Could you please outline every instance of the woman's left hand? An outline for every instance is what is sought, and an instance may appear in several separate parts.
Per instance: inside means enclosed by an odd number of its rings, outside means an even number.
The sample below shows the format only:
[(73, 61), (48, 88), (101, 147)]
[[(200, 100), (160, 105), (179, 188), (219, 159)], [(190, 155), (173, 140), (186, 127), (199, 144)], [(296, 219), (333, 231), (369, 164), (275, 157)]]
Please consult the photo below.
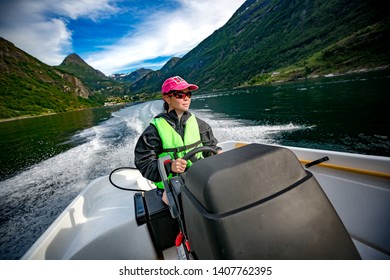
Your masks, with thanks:
[(171, 170), (176, 173), (181, 173), (185, 172), (187, 164), (187, 161), (180, 158), (173, 161), (172, 160), (171, 166)]

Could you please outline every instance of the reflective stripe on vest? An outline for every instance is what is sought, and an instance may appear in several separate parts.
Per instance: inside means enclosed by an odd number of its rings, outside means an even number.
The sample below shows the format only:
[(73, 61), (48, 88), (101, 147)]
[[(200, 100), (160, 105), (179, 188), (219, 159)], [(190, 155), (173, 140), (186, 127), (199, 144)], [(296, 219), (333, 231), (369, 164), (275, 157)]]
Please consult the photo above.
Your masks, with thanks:
[[(152, 123), (156, 128), (162, 141), (163, 148), (163, 152), (158, 155), (159, 158), (170, 154), (171, 159), (181, 158), (187, 153), (194, 148), (202, 146), (200, 136), (199, 127), (196, 119), (194, 115), (191, 115), (188, 119), (185, 126), (184, 135), (184, 142), (182, 138), (165, 119), (161, 117), (153, 119)], [(154, 182), (158, 188), (164, 188), (163, 182)], [(201, 153), (196, 155), (197, 159), (202, 158)], [(187, 167), (192, 165), (191, 161), (187, 161)], [(172, 178), (172, 174), (169, 174), (168, 179)]]

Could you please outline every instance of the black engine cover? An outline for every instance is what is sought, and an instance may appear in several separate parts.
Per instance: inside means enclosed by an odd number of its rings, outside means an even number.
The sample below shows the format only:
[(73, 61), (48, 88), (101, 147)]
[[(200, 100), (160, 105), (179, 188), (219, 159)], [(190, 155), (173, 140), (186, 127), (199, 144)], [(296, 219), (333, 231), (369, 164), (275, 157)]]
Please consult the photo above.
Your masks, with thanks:
[(185, 185), (181, 191), (186, 232), (194, 255), (200, 259), (359, 259), (360, 257), (351, 239), (339, 217), (315, 178), (303, 168), (294, 154), (286, 148), (257, 144), (252, 144), (201, 160), (192, 165), (185, 177)]

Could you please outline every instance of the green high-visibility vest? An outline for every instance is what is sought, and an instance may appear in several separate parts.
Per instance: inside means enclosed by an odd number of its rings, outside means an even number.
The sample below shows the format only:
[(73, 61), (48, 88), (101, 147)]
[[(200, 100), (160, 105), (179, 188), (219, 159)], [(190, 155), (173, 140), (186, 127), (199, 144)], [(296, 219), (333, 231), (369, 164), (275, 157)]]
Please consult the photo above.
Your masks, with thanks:
[[(200, 136), (199, 127), (196, 119), (194, 115), (191, 115), (186, 122), (184, 134), (184, 140), (163, 117), (155, 118), (151, 122), (156, 128), (162, 141), (163, 149), (162, 153), (158, 155), (159, 158), (170, 154), (171, 159), (175, 159), (183, 157), (187, 153), (194, 148), (202, 146)], [(163, 189), (164, 187), (163, 182), (155, 182), (157, 187)], [(187, 167), (192, 165), (192, 161), (187, 161)], [(200, 153), (196, 155), (198, 159), (202, 157)], [(168, 174), (168, 179), (172, 178), (172, 174)]]

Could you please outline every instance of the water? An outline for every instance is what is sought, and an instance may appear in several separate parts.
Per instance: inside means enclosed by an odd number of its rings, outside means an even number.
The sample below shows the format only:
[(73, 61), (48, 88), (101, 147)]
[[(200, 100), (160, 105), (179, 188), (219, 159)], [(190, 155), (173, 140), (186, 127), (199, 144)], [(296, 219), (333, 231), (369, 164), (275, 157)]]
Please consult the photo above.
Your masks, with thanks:
[(365, 73), (352, 75), (275, 85), (257, 87), (235, 90), (226, 90), (204, 98), (200, 97), (192, 104), (192, 108), (207, 108), (213, 112), (222, 114), (223, 118), (233, 119), (244, 124), (232, 132), (234, 137), (237, 129), (241, 130), (242, 134), (237, 135), (240, 140), (248, 139), (252, 140), (255, 135), (252, 131), (255, 125), (257, 133), (263, 134), (260, 139), (272, 143), (295, 146), (377, 155), (390, 156), (390, 111), (390, 93), (388, 89), (390, 85), (390, 77), (388, 73)]
[[(133, 166), (133, 152), (136, 140), (152, 118), (161, 111), (162, 101), (153, 101), (137, 104), (123, 108), (103, 108), (22, 120), (0, 123), (0, 161), (1, 165), (0, 194), (0, 259), (18, 259), (89, 182), (99, 176), (106, 175), (115, 168), (123, 166)], [(389, 74), (370, 73), (348, 76), (234, 90), (225, 90), (211, 94), (195, 95), (191, 105), (191, 111), (209, 123), (219, 141), (236, 140), (289, 145), (390, 156), (390, 138), (389, 95), (386, 90), (389, 84)]]

